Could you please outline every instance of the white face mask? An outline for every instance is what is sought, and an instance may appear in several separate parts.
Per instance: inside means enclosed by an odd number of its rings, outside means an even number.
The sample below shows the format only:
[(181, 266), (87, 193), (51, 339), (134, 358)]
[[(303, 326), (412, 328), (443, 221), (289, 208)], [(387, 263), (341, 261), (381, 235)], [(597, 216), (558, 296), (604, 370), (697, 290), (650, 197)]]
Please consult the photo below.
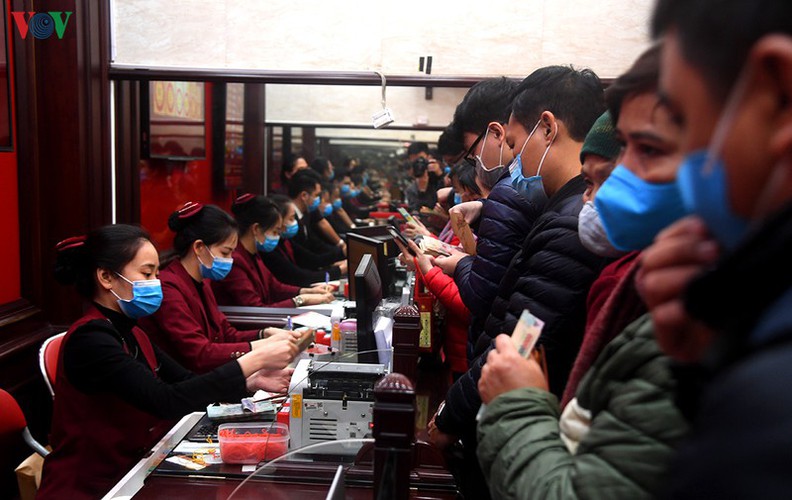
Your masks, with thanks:
[(578, 222), (578, 233), (580, 241), (585, 248), (599, 257), (614, 258), (625, 255), (627, 252), (616, 249), (610, 242), (607, 236), (606, 232), (593, 201), (587, 201), (584, 205), (579, 215)]

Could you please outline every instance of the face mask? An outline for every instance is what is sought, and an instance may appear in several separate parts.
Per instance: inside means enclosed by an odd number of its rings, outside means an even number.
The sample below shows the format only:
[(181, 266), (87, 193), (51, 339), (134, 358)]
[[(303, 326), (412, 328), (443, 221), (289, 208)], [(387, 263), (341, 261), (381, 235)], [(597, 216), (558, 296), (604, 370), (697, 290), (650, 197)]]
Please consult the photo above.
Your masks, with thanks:
[(256, 239), (256, 247), (259, 252), (263, 252), (267, 253), (273, 251), (277, 246), (280, 240), (280, 236), (272, 237), (266, 234), (264, 242), (260, 242)]
[(460, 194), (459, 193), (455, 193), (454, 198), (454, 205), (458, 205), (462, 203), (462, 199)]
[(313, 212), (317, 210), (320, 204), (320, 200), (319, 196), (316, 196), (311, 203), (308, 208), (310, 212)]
[(737, 81), (716, 126), (708, 149), (695, 151), (686, 155), (677, 174), (677, 186), (686, 209), (702, 218), (708, 229), (720, 244), (728, 250), (734, 249), (749, 229), (749, 221), (733, 212), (728, 197), (728, 181), (724, 162), (719, 157), (734, 119), (738, 106), (742, 99), (748, 82), (747, 73), (744, 72)]
[(499, 164), (489, 169), (483, 162), (483, 150), (487, 143), (489, 128), (486, 129), (483, 141), (478, 155), (475, 156), (476, 161), (479, 168), (486, 172), (498, 171), (504, 167), (502, 162), (503, 156), (503, 141), (501, 144), (499, 155)]
[(368, 174), (363, 174), (362, 179), (362, 186), (367, 186), (369, 178)]
[(351, 191), (351, 197), (355, 197), (359, 195), (360, 194), (360, 190), (359, 189), (355, 189)]
[(323, 215), (326, 217), (331, 215), (333, 211), (333, 206), (332, 204), (328, 204), (324, 207), (323, 211)]
[(606, 232), (593, 201), (587, 201), (584, 205), (579, 215), (578, 222), (578, 233), (580, 241), (585, 248), (599, 257), (614, 258), (624, 255), (626, 252), (614, 248), (607, 236)]
[(344, 195), (350, 194), (351, 190), (351, 187), (347, 184), (342, 184), (340, 188), (340, 192), (343, 196)]
[(340, 209), (342, 206), (342, 200), (340, 199), (335, 199), (332, 204), (333, 209), (336, 210)]
[(444, 172), (447, 176), (448, 175), (451, 173), (451, 167), (447, 165), (444, 168)]
[(288, 224), (282, 234), (285, 239), (290, 239), (294, 237), (298, 232), (299, 226), (297, 221), (294, 221), (290, 224)]
[(160, 279), (130, 281), (120, 274), (116, 273), (123, 280), (132, 285), (133, 297), (127, 300), (121, 298), (112, 290), (109, 291), (117, 298), (117, 303), (124, 314), (128, 317), (135, 320), (152, 314), (158, 310), (161, 304), (163, 296)]
[(664, 228), (687, 214), (675, 183), (649, 183), (638, 177), (623, 165), (618, 165), (597, 192), (594, 203), (607, 233), (608, 238), (615, 248), (626, 251), (643, 249), (652, 243), (656, 235)]
[(333, 180), (335, 176), (335, 172), (334, 171), (330, 171), (330, 173), (328, 177), (328, 180)]
[(200, 265), (201, 276), (215, 281), (221, 280), (227, 276), (231, 269), (233, 264), (233, 258), (227, 258), (215, 257), (210, 250), (210, 255), (212, 255), (213, 261), (211, 267), (207, 267), (198, 256), (198, 258)]
[(541, 118), (530, 133), (523, 145), (519, 153), (515, 158), (509, 168), (513, 188), (527, 200), (532, 203), (543, 207), (548, 198), (544, 189), (543, 182), (540, 173), (544, 161), (554, 141), (555, 135), (547, 147), (540, 161), (536, 175), (526, 178), (522, 171), (522, 167), (521, 156), (528, 142), (536, 131), (541, 123)]

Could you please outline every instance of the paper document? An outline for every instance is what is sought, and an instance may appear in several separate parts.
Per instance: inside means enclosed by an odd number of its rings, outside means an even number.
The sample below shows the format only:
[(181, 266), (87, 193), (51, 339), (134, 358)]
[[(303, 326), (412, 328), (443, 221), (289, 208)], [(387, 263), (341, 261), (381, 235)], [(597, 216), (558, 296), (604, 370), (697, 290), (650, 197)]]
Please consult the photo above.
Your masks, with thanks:
[(315, 329), (324, 329), (329, 331), (331, 327), (331, 318), (327, 316), (314, 311), (309, 311), (297, 316), (292, 317), (292, 321), (293, 325), (297, 325), (304, 326)]

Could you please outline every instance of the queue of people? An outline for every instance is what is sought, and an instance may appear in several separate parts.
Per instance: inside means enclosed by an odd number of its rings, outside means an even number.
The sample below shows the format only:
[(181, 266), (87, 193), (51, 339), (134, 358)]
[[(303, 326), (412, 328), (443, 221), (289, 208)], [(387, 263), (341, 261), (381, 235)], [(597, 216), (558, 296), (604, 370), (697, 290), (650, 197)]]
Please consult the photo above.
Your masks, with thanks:
[[(657, 0), (652, 19), (653, 44), (605, 89), (594, 71), (566, 66), (541, 67), (519, 82), (503, 77), (484, 80), (470, 88), (440, 137), (437, 151), (418, 141), (408, 148), (401, 186), (410, 211), (428, 217), (404, 223), (405, 236), (439, 239), (447, 251), (441, 256), (410, 240), (399, 259), (418, 274), (445, 313), (444, 350), (455, 381), (426, 429), (432, 445), (462, 458), (451, 465), (463, 498), (787, 498), (792, 403), (784, 389), (792, 366), (789, 263), (792, 135), (792, 5), (780, 0)], [(347, 274), (344, 234), (377, 200), (378, 177), (350, 159), (338, 170), (328, 159), (294, 157), (285, 162), (283, 195), (237, 197), (230, 214), (215, 206), (191, 202), (170, 215), (169, 226), (176, 235), (172, 254), (161, 258), (143, 229), (122, 225), (108, 226), (59, 243), (56, 275), (90, 301), (89, 312), (69, 329), (58, 369), (56, 390), (71, 396), (55, 400), (52, 455), (45, 462), (41, 496), (66, 491), (88, 498), (102, 491), (165, 431), (170, 420), (219, 398), (240, 397), (257, 388), (283, 390), (296, 349), (297, 333), (275, 328), (241, 332), (230, 325), (217, 305), (315, 305), (333, 300), (329, 290), (315, 283)], [(521, 353), (510, 337), (526, 309), (543, 324), (533, 353)], [(85, 443), (103, 451), (101, 462), (86, 456)], [(99, 443), (82, 422), (113, 438)], [(73, 475), (76, 464), (88, 464), (91, 474)]]

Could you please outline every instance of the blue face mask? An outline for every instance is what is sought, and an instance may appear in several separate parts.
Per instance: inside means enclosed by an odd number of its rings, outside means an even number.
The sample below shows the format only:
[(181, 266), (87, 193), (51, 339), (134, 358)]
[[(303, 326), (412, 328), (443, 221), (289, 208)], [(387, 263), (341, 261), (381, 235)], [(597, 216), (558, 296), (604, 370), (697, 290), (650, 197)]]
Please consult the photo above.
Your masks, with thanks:
[(290, 239), (297, 235), (299, 228), (298, 222), (296, 220), (287, 225), (285, 229), (282, 233), (283, 239)]
[(451, 167), (447, 165), (444, 168), (444, 172), (447, 176), (448, 175), (451, 173)]
[(362, 177), (362, 186), (367, 186), (369, 178), (368, 174), (366, 172)]
[(333, 201), (332, 206), (334, 210), (337, 210), (341, 208), (342, 206), (342, 201), (341, 199), (337, 199)]
[(263, 252), (267, 253), (273, 251), (277, 246), (280, 240), (280, 236), (272, 237), (266, 234), (264, 242), (260, 242), (256, 239), (256, 247), (259, 252)]
[(202, 278), (207, 278), (216, 281), (222, 280), (227, 276), (231, 269), (233, 264), (233, 258), (226, 258), (216, 257), (209, 251), (213, 258), (212, 267), (206, 267), (199, 257), (198, 258), (200, 265), (200, 270)]
[(328, 180), (333, 180), (335, 176), (335, 174), (334, 170), (331, 170), (329, 176), (328, 175)]
[(360, 194), (360, 190), (358, 189), (354, 189), (350, 192), (350, 196), (353, 197), (355, 197), (359, 195)]
[(342, 184), (340, 188), (340, 193), (343, 195), (347, 195), (351, 193), (351, 189), (350, 185), (346, 184)]
[(715, 158), (708, 162), (709, 156), (707, 150), (699, 150), (686, 155), (677, 174), (677, 186), (685, 208), (689, 212), (694, 213), (703, 219), (708, 229), (715, 237), (722, 246), (728, 250), (735, 248), (747, 231), (749, 226), (748, 221), (733, 213), (728, 198), (728, 187), (725, 169), (722, 160)]
[(688, 213), (685, 208), (675, 183), (649, 183), (637, 176), (623, 165), (618, 165), (597, 192), (594, 202), (597, 211), (610, 241), (616, 249), (626, 251), (643, 249), (651, 244), (658, 233), (663, 229)]
[(454, 205), (458, 205), (462, 203), (462, 199), (460, 194), (459, 193), (455, 193), (454, 198)]
[(135, 320), (152, 314), (158, 310), (161, 304), (163, 296), (160, 279), (130, 281), (120, 274), (116, 273), (123, 280), (132, 285), (133, 297), (130, 299), (122, 299), (112, 290), (109, 291), (117, 298), (117, 303), (124, 314), (128, 317)]
[(520, 151), (516, 156), (509, 168), (512, 185), (516, 191), (522, 195), (526, 200), (540, 207), (544, 206), (548, 199), (540, 173), (545, 159), (554, 140), (548, 145), (540, 161), (536, 175), (529, 177), (524, 177), (521, 156), (527, 144), (538, 128), (541, 122), (541, 118), (530, 133), (523, 145)]
[(323, 215), (326, 217), (331, 215), (333, 211), (333, 206), (332, 204), (328, 204), (324, 207), (323, 211)]
[(311, 204), (309, 205), (308, 209), (311, 213), (317, 210), (320, 204), (320, 200), (319, 196), (316, 196), (313, 200)]

